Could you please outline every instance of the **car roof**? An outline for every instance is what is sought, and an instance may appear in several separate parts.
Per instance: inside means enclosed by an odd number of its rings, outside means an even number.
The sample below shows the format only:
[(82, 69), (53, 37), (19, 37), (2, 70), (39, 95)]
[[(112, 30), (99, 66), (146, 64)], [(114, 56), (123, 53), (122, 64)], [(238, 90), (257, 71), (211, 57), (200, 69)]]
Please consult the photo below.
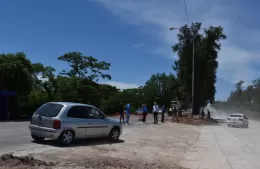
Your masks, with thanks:
[(80, 103), (70, 102), (47, 102), (49, 103), (62, 104), (68, 106), (77, 106), (75, 105), (82, 106), (87, 106), (94, 107), (94, 106), (87, 104)]

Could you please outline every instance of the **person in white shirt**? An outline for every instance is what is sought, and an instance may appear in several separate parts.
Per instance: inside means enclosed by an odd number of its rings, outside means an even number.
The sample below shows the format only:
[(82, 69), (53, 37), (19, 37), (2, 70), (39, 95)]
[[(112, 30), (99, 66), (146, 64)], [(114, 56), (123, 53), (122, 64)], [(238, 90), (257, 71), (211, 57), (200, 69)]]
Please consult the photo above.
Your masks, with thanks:
[(153, 111), (154, 120), (154, 124), (158, 124), (158, 117), (159, 107), (156, 102), (154, 102)]

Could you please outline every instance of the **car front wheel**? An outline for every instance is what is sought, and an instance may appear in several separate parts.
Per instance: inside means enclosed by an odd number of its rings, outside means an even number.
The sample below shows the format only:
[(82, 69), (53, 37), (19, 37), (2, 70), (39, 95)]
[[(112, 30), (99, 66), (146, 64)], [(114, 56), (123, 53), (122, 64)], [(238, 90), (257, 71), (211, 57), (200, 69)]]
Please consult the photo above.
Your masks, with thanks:
[(120, 133), (120, 129), (119, 129), (115, 127), (116, 128), (114, 128), (110, 131), (109, 138), (110, 141), (115, 142), (119, 140)]

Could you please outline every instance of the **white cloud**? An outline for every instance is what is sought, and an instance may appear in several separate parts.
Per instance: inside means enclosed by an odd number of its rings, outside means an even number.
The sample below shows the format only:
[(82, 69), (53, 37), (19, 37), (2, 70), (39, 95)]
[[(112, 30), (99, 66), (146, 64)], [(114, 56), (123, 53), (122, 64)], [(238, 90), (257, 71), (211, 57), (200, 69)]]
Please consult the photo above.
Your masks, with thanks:
[(139, 48), (145, 45), (142, 43), (137, 43), (139, 44), (134, 44), (133, 47), (135, 48)]
[(108, 81), (104, 83), (106, 84), (110, 84), (108, 85), (114, 86), (119, 89), (127, 89), (138, 88), (139, 86), (135, 84), (130, 84), (124, 83), (113, 81)]
[[(260, 63), (260, 59), (255, 58), (260, 54), (260, 49), (254, 49), (248, 47), (248, 44), (260, 45), (260, 42), (258, 36), (260, 31), (257, 28), (247, 27), (248, 24), (244, 24), (243, 21), (253, 20), (252, 19), (253, 14), (250, 13), (250, 9), (246, 9), (246, 5), (239, 0), (234, 2), (222, 0), (217, 1), (211, 0), (206, 1), (204, 0), (187, 0), (188, 13), (190, 22), (194, 21), (198, 21), (202, 22), (202, 26), (206, 27), (210, 25), (215, 26), (223, 26), (228, 38), (222, 46), (222, 50), (219, 55), (219, 64), (218, 77), (226, 79), (233, 83), (237, 82), (239, 80), (243, 80), (247, 83), (254, 79), (258, 76), (256, 70), (250, 67), (252, 62), (256, 62)], [(132, 24), (141, 25), (141, 31), (149, 35), (157, 41), (158, 45), (150, 48), (150, 52), (154, 54), (163, 56), (172, 59), (174, 55), (172, 52), (171, 46), (177, 42), (176, 31), (169, 31), (169, 27), (179, 27), (186, 24), (186, 19), (183, 0), (104, 0), (95, 0), (98, 2), (127, 23)]]

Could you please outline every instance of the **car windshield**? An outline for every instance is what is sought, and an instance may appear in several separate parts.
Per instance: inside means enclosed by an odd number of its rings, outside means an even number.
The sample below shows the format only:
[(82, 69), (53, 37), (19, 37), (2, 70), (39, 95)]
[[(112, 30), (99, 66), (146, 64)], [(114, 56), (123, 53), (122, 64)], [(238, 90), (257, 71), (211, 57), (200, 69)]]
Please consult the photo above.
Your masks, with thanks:
[(242, 115), (230, 115), (230, 117), (242, 117)]
[(63, 105), (54, 103), (48, 103), (46, 104), (45, 104), (35, 111), (35, 114), (38, 115), (49, 117), (56, 117), (59, 113), (63, 107)]

